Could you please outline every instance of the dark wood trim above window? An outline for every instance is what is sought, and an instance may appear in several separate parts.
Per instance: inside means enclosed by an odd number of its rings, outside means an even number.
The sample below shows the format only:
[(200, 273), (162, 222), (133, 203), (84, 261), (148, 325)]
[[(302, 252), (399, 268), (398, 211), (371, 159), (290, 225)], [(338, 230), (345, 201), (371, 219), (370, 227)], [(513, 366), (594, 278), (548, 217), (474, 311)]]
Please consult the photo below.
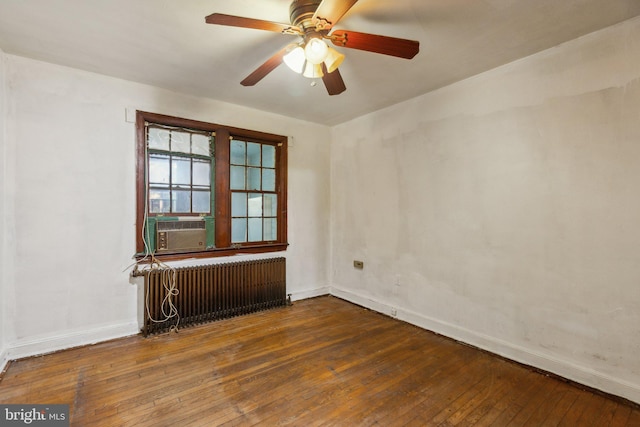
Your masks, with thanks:
[[(287, 137), (273, 134), (147, 112), (138, 111), (136, 121), (136, 255), (140, 260), (153, 251), (156, 258), (164, 260), (174, 260), (188, 258), (202, 258), (247, 253), (259, 253), (286, 250), (287, 244)], [(211, 200), (213, 208), (210, 214), (159, 214), (149, 213), (148, 159), (149, 155), (147, 129), (150, 124), (170, 128), (173, 136), (181, 130), (192, 132), (205, 132), (212, 136), (211, 179)], [(239, 210), (233, 207), (230, 172), (231, 140), (246, 141), (246, 146), (250, 146), (272, 159), (275, 152), (275, 164), (271, 159), (268, 166), (252, 169), (272, 178), (265, 194), (261, 189), (241, 190), (248, 193), (250, 207), (258, 203), (257, 213), (247, 213), (233, 220), (238, 222), (234, 232), (235, 240), (232, 236), (232, 209)], [(207, 245), (200, 250), (185, 250), (172, 253), (156, 251), (155, 224), (167, 220), (190, 220), (203, 219), (207, 225)], [(270, 214), (264, 213), (265, 206), (277, 205)], [(253, 230), (253, 237), (239, 238), (244, 230), (245, 235)], [(268, 180), (258, 177), (260, 187)], [(159, 157), (165, 156), (162, 151), (160, 156), (155, 155), (152, 160), (157, 162)], [(201, 136), (189, 137), (202, 140)], [(202, 159), (194, 160), (202, 165)], [(275, 190), (272, 182), (275, 174)], [(270, 232), (264, 231), (268, 224)], [(236, 147), (243, 142), (235, 142)], [(181, 193), (177, 189), (174, 194)]]

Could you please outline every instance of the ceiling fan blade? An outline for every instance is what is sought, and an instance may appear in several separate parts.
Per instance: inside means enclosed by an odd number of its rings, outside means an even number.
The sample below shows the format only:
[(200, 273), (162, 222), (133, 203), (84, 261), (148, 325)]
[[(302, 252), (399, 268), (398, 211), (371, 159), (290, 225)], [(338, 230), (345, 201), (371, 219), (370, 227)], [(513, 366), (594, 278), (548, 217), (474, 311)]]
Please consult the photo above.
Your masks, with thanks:
[(322, 64), (323, 72), (324, 74), (322, 78), (324, 84), (326, 88), (329, 95), (337, 95), (345, 91), (346, 87), (344, 82), (340, 74), (338, 69), (328, 74), (326, 66)]
[(315, 11), (313, 18), (314, 21), (321, 19), (327, 21), (328, 25), (325, 29), (329, 29), (337, 23), (344, 15), (347, 11), (353, 7), (358, 0), (323, 0)]
[(256, 84), (277, 67), (282, 63), (283, 56), (287, 53), (287, 48), (285, 47), (279, 51), (271, 57), (248, 76), (240, 83), (244, 86), (252, 86)]
[(356, 49), (408, 59), (413, 58), (419, 51), (419, 42), (417, 41), (357, 32), (344, 30), (335, 30), (329, 37), (334, 45), (343, 47)]
[(291, 34), (302, 34), (302, 31), (297, 27), (289, 24), (285, 24), (250, 18), (214, 13), (205, 18), (206, 23), (213, 24), (263, 30)]

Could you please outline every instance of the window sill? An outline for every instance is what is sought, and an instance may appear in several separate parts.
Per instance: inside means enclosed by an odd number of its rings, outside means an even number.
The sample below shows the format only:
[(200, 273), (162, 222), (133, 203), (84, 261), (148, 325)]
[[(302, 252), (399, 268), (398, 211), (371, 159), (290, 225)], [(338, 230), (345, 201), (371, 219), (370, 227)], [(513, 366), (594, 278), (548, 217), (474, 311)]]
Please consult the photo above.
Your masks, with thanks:
[[(162, 261), (174, 261), (190, 259), (202, 259), (245, 254), (265, 253), (283, 251), (287, 249), (289, 243), (279, 243), (275, 244), (263, 244), (261, 245), (225, 248), (216, 248), (204, 251), (166, 254), (155, 254), (155, 259)], [(150, 262), (150, 258), (137, 254), (134, 258), (140, 263), (146, 263)]]

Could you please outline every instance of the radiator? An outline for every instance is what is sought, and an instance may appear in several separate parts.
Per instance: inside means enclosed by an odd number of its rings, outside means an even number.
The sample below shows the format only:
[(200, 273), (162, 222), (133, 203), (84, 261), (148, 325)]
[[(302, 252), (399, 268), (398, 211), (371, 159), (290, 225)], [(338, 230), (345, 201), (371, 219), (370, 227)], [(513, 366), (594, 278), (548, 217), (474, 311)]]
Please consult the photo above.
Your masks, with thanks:
[[(286, 258), (275, 258), (170, 269), (156, 269), (145, 271), (145, 319), (143, 329), (144, 336), (168, 331), (176, 326), (185, 327), (267, 309), (287, 305), (286, 286)], [(175, 290), (170, 296), (166, 283), (169, 274), (175, 274)], [(171, 302), (178, 315), (166, 319)]]

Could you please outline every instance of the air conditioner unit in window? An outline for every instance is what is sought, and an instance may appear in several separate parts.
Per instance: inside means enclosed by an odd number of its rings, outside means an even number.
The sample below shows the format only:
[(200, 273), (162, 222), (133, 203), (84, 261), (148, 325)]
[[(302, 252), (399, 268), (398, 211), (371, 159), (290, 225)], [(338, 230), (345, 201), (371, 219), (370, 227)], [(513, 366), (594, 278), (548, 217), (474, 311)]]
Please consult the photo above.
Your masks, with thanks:
[(205, 221), (201, 220), (180, 220), (176, 221), (156, 221), (156, 253), (172, 253), (198, 251), (206, 249), (206, 232)]

